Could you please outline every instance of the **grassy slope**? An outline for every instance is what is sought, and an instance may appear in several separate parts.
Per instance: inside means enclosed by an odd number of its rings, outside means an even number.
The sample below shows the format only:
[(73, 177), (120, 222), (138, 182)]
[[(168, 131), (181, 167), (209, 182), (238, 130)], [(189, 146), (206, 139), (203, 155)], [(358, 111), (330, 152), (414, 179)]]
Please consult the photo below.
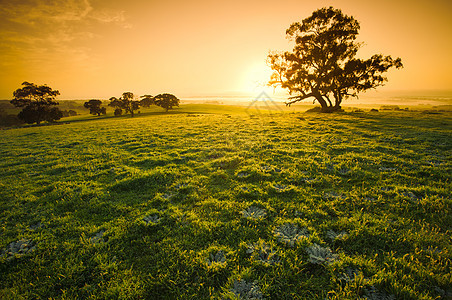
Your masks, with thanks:
[[(0, 258), (0, 298), (141, 298), (150, 299), (232, 297), (230, 290), (236, 280), (255, 281), (264, 297), (283, 299), (325, 298), (354, 299), (378, 291), (405, 299), (431, 299), (452, 294), (451, 261), (452, 200), (451, 196), (452, 114), (430, 115), (409, 112), (353, 113), (326, 115), (293, 113), (247, 115), (242, 108), (207, 105), (188, 105), (172, 114), (149, 112), (134, 117), (73, 119), (70, 124), (5, 130), (0, 141), (1, 172), (0, 183), (0, 249), (22, 238), (33, 240), (37, 250), (11, 260)], [(293, 247), (279, 241), (274, 232), (275, 228), (289, 222), (307, 229), (309, 237), (298, 240)], [(339, 257), (331, 265), (318, 265), (310, 262), (307, 248), (314, 243), (330, 248)], [(263, 263), (247, 251), (250, 244), (261, 241), (271, 246), (279, 259), (274, 265)], [(267, 214), (260, 219), (244, 218), (241, 212), (252, 205), (265, 209)], [(221, 250), (226, 254), (226, 262), (208, 265), (206, 259)], [(329, 229), (347, 234), (334, 240), (327, 236)], [(155, 216), (155, 223), (142, 220), (148, 216)], [(103, 232), (100, 243), (91, 238)]]

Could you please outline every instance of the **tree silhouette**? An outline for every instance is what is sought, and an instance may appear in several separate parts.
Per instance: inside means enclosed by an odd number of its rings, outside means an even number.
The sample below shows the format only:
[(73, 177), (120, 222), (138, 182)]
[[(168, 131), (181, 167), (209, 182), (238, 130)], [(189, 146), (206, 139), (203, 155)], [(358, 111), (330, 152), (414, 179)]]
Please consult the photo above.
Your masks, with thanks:
[(112, 97), (108, 100), (112, 101), (107, 105), (114, 107), (115, 109), (115, 116), (120, 115), (122, 115), (122, 110), (124, 110), (126, 114), (130, 112), (132, 117), (134, 116), (134, 111), (139, 109), (140, 105), (140, 101), (133, 101), (134, 95), (132, 92), (124, 92), (120, 98)]
[(165, 94), (160, 94), (154, 97), (154, 101), (156, 105), (161, 107), (165, 109), (167, 113), (168, 110), (173, 108), (173, 106), (179, 106), (179, 104), (180, 100), (175, 96), (171, 94), (163, 93)]
[(355, 57), (361, 45), (355, 41), (360, 27), (358, 21), (352, 17), (343, 14), (341, 10), (330, 7), (314, 11), (312, 15), (301, 22), (293, 23), (286, 31), (287, 38), (295, 42), (294, 50), (282, 53), (274, 52), (269, 54), (267, 61), (273, 71), (269, 84), (271, 86), (280, 86), (288, 90), (292, 96), (287, 105), (312, 97), (320, 103), (322, 112), (332, 112), (340, 109), (342, 101), (350, 96), (357, 97), (358, 93), (383, 85), (388, 79), (381, 75), (393, 67), (402, 68), (401, 58), (392, 59), (391, 56), (373, 55), (370, 59), (364, 60)]
[(100, 100), (93, 99), (84, 103), (84, 107), (90, 110), (90, 114), (96, 115), (100, 116), (101, 114), (105, 115), (106, 113), (106, 109), (105, 107), (101, 107), (102, 103), (102, 101)]
[(143, 107), (150, 107), (151, 105), (155, 105), (154, 97), (151, 95), (144, 95), (139, 97), (143, 99), (140, 100), (140, 105)]
[(36, 84), (27, 82), (22, 82), (23, 87), (13, 92), (14, 99), (10, 101), (14, 106), (24, 108), (18, 115), (18, 118), (29, 124), (35, 123), (39, 124), (43, 121), (54, 122), (60, 119), (63, 115), (61, 111), (56, 107), (51, 107), (59, 104), (54, 99), (60, 94), (58, 90), (53, 90), (46, 85), (37, 86)]

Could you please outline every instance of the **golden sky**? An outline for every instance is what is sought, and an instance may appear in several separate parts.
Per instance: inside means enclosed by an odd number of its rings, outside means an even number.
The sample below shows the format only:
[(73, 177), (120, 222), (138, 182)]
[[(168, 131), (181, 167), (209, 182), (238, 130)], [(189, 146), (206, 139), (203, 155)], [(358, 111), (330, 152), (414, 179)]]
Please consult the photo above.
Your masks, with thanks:
[(13, 91), (25, 81), (48, 85), (61, 91), (60, 99), (110, 98), (128, 90), (138, 95), (168, 92), (180, 97), (195, 95), (219, 94), (227, 92), (254, 92), (257, 83), (264, 81), (269, 73), (265, 61), (268, 51), (290, 49), (291, 45), (285, 37), (285, 31), (291, 23), (309, 16), (313, 10), (326, 6), (333, 6), (356, 18), (362, 24), (359, 39), (365, 43), (359, 54), (365, 58), (377, 52), (402, 58), (405, 68), (388, 73), (389, 81), (384, 89), (411, 90), (426, 90), (433, 89), (452, 90), (452, 0), (310, 0), (280, 0), (276, 1), (258, 0), (195, 0), (191, 1), (169, 0), (0, 0), (0, 99), (11, 99)]

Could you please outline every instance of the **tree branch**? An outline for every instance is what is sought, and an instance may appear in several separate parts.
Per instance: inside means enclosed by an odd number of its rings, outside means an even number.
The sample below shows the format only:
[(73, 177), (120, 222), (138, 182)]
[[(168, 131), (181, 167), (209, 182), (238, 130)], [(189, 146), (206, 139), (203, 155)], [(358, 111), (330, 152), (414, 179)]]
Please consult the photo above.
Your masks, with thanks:
[(290, 106), (292, 104), (303, 100), (310, 97), (314, 97), (313, 93), (306, 94), (304, 93), (303, 95), (297, 96), (289, 97), (289, 99), (296, 99), (288, 102), (285, 102), (286, 106)]
[(331, 107), (332, 106), (333, 106), (331, 101), (328, 96), (329, 95), (323, 95), (322, 97), (326, 98), (326, 99)]

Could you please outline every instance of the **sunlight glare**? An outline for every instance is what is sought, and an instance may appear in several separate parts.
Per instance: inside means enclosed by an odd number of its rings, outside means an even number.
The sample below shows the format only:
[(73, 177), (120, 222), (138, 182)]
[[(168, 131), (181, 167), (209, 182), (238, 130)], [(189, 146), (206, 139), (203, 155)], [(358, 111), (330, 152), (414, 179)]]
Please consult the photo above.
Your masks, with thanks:
[(270, 79), (272, 72), (271, 68), (264, 63), (256, 63), (249, 66), (246, 70), (243, 81), (243, 85), (242, 90), (247, 93), (254, 94), (262, 92), (263, 91), (270, 92), (274, 89), (266, 85)]

